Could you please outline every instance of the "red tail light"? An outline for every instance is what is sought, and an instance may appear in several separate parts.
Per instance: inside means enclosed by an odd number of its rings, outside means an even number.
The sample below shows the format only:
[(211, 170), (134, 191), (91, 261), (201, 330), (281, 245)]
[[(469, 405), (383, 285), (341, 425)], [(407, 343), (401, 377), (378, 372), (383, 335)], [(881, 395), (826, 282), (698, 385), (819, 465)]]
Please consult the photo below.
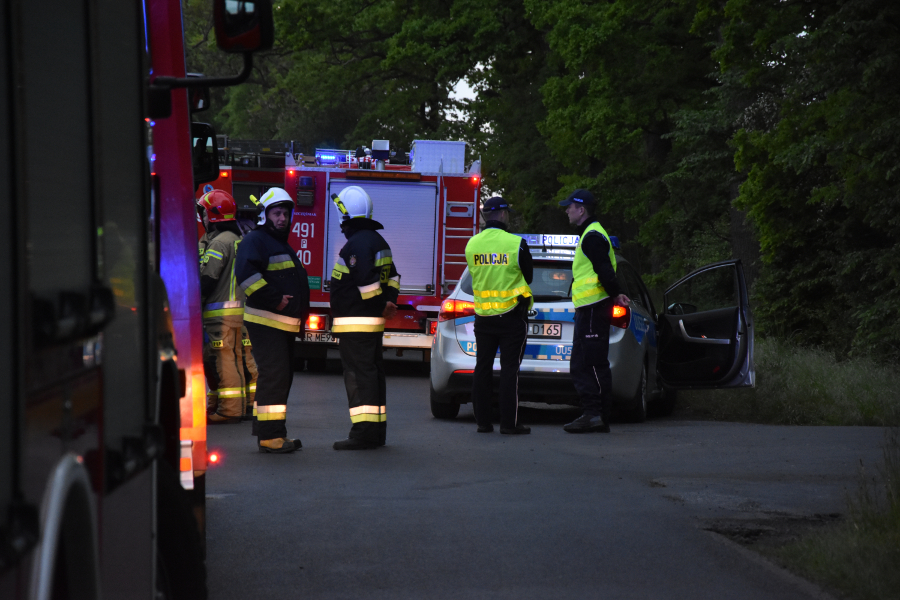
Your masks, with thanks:
[(627, 329), (630, 324), (630, 318), (631, 312), (629, 308), (617, 305), (614, 305), (612, 309), (612, 314), (611, 325), (617, 327), (624, 329)]
[(473, 302), (449, 299), (442, 304), (438, 319), (441, 322), (469, 316), (474, 316), (475, 312)]
[(427, 320), (427, 330), (429, 335), (433, 335), (436, 333), (437, 327), (437, 321), (432, 319), (428, 319), (430, 320)]
[(480, 179), (480, 177), (476, 176), (472, 176), (471, 179), (472, 183), (476, 185), (479, 183)]
[(322, 315), (310, 314), (306, 322), (305, 328), (308, 330), (324, 330), (325, 328), (326, 318)]
[(220, 177), (225, 178), (226, 178), (229, 176), (229, 172), (227, 171), (221, 171), (220, 173)]

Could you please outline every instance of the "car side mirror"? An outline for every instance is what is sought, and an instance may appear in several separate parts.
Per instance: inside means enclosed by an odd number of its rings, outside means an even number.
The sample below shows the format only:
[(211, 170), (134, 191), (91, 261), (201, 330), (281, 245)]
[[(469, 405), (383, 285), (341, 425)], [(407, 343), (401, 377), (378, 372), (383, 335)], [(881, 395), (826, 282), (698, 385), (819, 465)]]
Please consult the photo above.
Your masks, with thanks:
[(192, 142), (192, 160), (194, 187), (198, 185), (216, 180), (219, 176), (218, 145), (214, 129), (209, 124), (193, 122), (191, 126)]
[(244, 53), (270, 49), (274, 41), (274, 27), (270, 0), (215, 0), (213, 14), (217, 45), (221, 50), (231, 53)]

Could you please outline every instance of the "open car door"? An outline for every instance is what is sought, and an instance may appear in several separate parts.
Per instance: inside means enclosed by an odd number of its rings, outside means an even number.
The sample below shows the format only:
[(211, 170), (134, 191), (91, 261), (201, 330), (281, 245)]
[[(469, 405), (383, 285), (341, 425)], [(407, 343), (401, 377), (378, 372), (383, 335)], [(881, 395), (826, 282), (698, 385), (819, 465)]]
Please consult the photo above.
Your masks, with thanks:
[(730, 260), (707, 265), (687, 275), (666, 290), (664, 298), (664, 312), (659, 317), (658, 375), (667, 387), (679, 389), (753, 387), (755, 383), (753, 322), (748, 300), (748, 293), (740, 260)]

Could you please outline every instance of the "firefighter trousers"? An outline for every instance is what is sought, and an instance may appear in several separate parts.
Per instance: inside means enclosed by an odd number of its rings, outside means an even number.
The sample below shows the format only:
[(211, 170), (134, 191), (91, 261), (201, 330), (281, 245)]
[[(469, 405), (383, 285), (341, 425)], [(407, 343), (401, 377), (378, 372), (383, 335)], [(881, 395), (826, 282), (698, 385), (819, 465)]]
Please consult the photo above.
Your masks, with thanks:
[(258, 375), (258, 371), (256, 363), (252, 353), (252, 344), (246, 326), (242, 326), (241, 331), (243, 366), (245, 383), (244, 404), (243, 410), (245, 415), (252, 414), (256, 392)]
[(286, 422), (287, 402), (293, 379), (293, 356), (296, 333), (282, 330), (248, 321), (245, 325), (253, 342), (252, 353), (258, 370), (257, 391), (255, 399), (254, 416), (252, 432), (260, 441), (287, 437)]
[(504, 314), (493, 316), (475, 316), (474, 333), (476, 341), (476, 364), (473, 375), (473, 406), (477, 424), (485, 427), (491, 425), (493, 377), (493, 364), (499, 348), (500, 354), (500, 373), (499, 392), (500, 424), (501, 428), (515, 428), (517, 422), (518, 400), (518, 379), (519, 369), (524, 353), (527, 334), (527, 303), (519, 303), (516, 308)]
[(241, 328), (228, 323), (204, 323), (204, 329), (209, 339), (204, 348), (204, 370), (206, 375), (208, 388), (207, 397), (207, 414), (216, 413), (225, 417), (240, 418), (243, 413), (245, 386), (241, 336)]
[(342, 363), (344, 381), (348, 399), (350, 416), (352, 424), (348, 437), (384, 445), (386, 440), (386, 382), (383, 361), (383, 333), (342, 333), (340, 337), (339, 350)]
[(608, 299), (589, 305), (577, 308), (575, 312), (573, 343), (570, 365), (570, 374), (585, 414), (592, 416), (602, 416), (604, 422), (609, 423), (612, 403), (611, 391), (612, 385), (612, 376), (608, 359), (609, 341), (609, 332), (612, 310), (612, 301)]

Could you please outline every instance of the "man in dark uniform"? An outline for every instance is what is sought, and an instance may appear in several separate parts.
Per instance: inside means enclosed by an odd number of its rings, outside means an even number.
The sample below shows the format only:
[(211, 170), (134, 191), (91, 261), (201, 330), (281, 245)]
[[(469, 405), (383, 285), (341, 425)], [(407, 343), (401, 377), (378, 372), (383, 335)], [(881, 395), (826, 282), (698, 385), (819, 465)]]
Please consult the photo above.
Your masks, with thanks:
[(332, 318), (332, 333), (340, 339), (339, 347), (352, 425), (347, 439), (335, 442), (334, 450), (352, 450), (375, 449), (386, 443), (386, 384), (383, 363), (383, 336), (385, 321), (396, 314), (400, 283), (400, 277), (393, 262), (390, 246), (377, 231), (384, 227), (372, 218), (372, 200), (360, 186), (350, 186), (332, 198), (341, 216), (341, 229), (347, 239), (334, 265), (330, 286)]
[(518, 375), (525, 348), (528, 327), (527, 314), (533, 305), (530, 283), (534, 274), (530, 250), (524, 239), (507, 232), (511, 206), (500, 196), (491, 198), (484, 203), (482, 211), (485, 221), (485, 229), (468, 241), (465, 252), (468, 268), (472, 278), (475, 312), (474, 332), (476, 341), (476, 366), (474, 371), (472, 395), (478, 433), (488, 433), (494, 431), (491, 423), (493, 364), (499, 348), (501, 365), (499, 396), (501, 434), (529, 434), (530, 428), (517, 422), (518, 400)]
[(569, 433), (597, 432), (609, 432), (612, 378), (608, 359), (610, 323), (614, 304), (627, 307), (631, 300), (621, 291), (616, 276), (616, 258), (608, 235), (594, 216), (596, 202), (592, 193), (584, 189), (577, 189), (559, 204), (565, 207), (570, 223), (582, 230), (572, 267), (573, 271), (572, 298), (575, 309), (573, 345), (570, 363), (570, 374), (584, 410), (583, 415), (563, 427)]
[(261, 213), (258, 227), (245, 236), (238, 249), (235, 276), (246, 296), (244, 322), (253, 341), (252, 350), (258, 370), (257, 391), (254, 410), (253, 435), (257, 436), (259, 452), (282, 453), (293, 452), (301, 447), (300, 440), (288, 438), (285, 424), (288, 398), (293, 378), (292, 359), (296, 336), (303, 326), (309, 312), (309, 289), (306, 271), (287, 242), (293, 211), (294, 201), (282, 188), (271, 188), (260, 198)]

